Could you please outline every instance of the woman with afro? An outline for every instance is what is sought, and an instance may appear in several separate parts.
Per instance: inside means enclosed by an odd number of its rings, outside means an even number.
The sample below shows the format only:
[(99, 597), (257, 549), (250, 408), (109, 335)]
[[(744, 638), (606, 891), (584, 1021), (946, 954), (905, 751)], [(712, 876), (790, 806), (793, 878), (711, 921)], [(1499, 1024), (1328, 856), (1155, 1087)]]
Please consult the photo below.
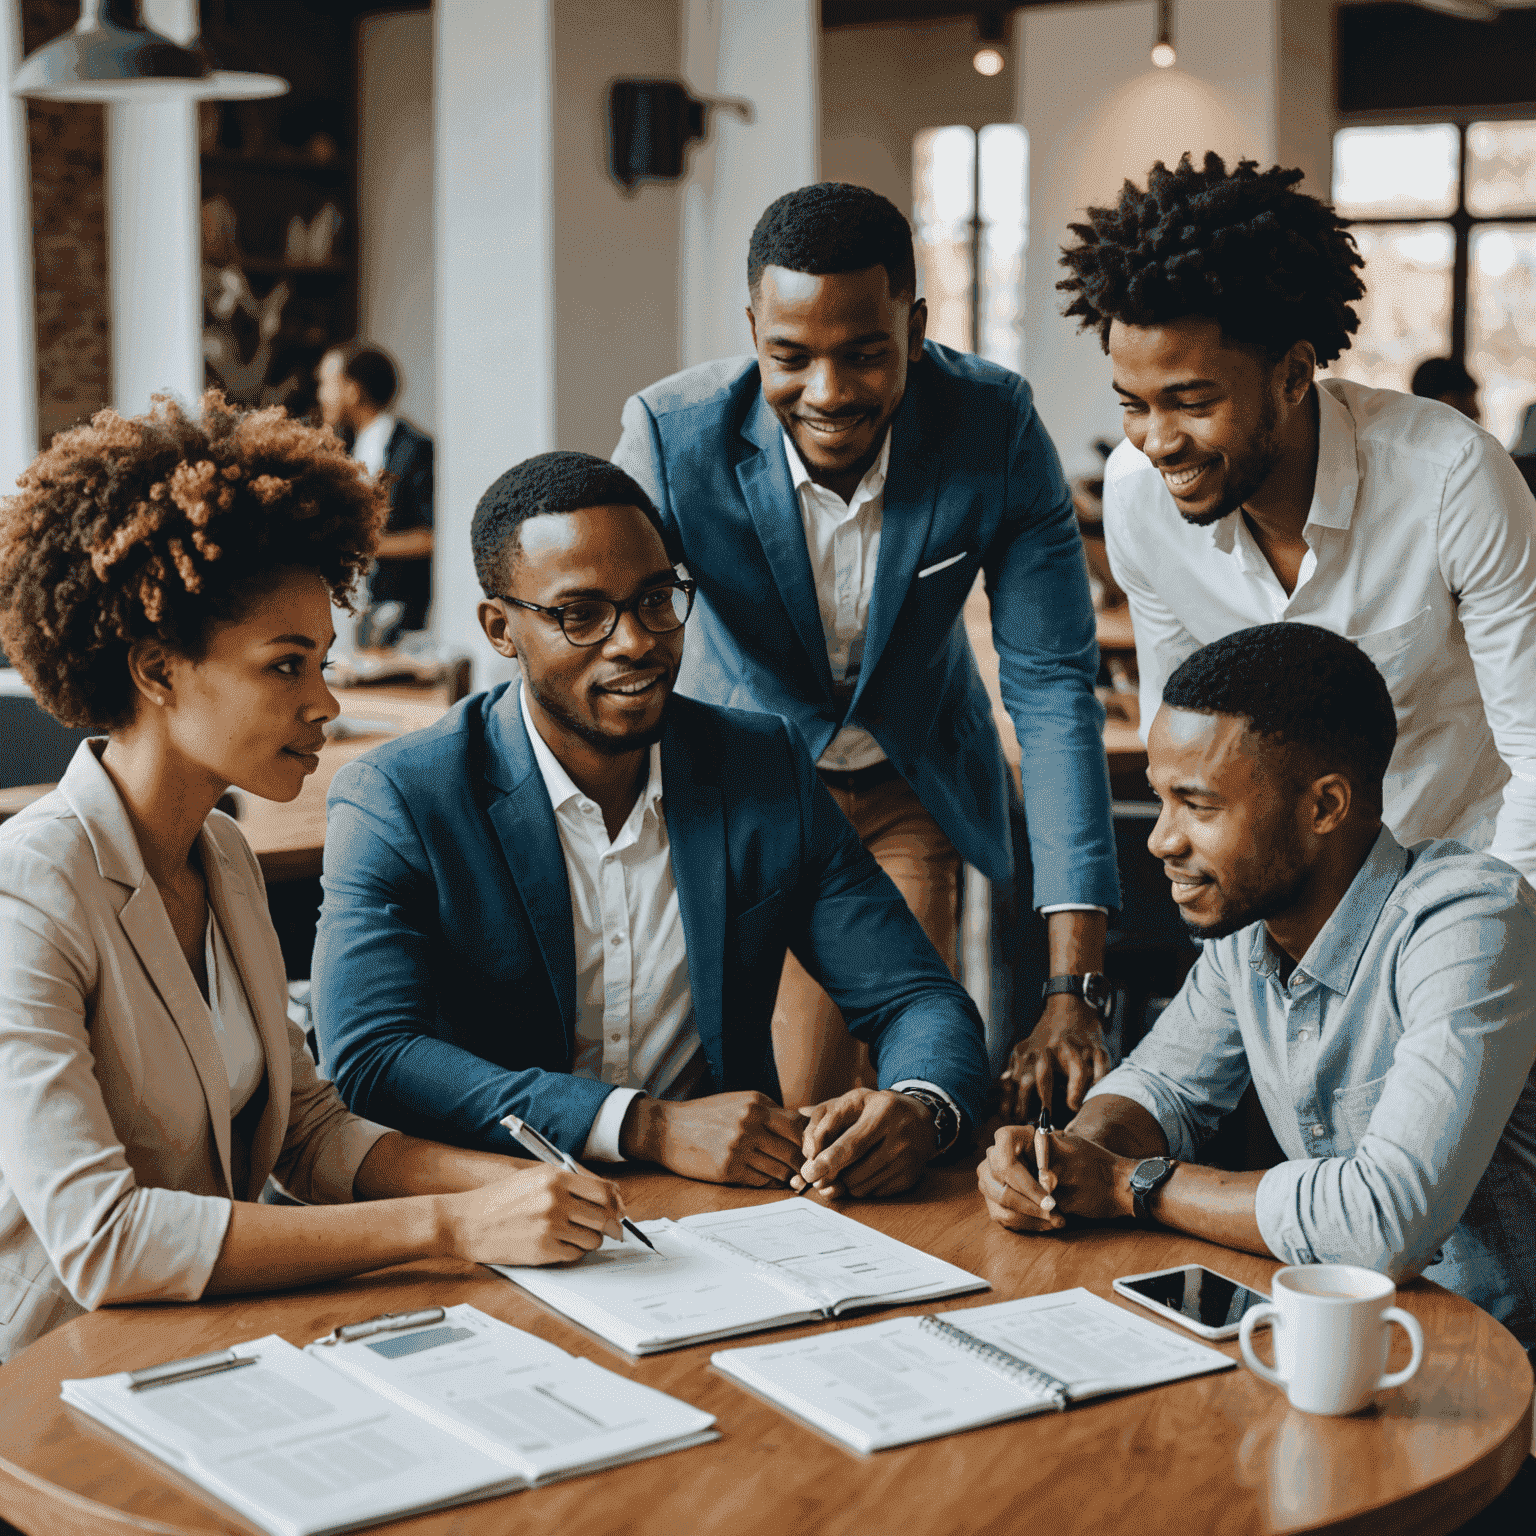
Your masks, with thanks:
[[(313, 1283), (433, 1254), (528, 1264), (574, 1259), (620, 1229), (618, 1191), (604, 1180), (542, 1167), (519, 1173), (504, 1158), (413, 1139), (349, 1115), (286, 1016), (285, 974), (258, 864), (234, 822), (214, 808), (230, 785), (278, 802), (296, 797), (338, 709), (322, 675), (333, 615), (367, 565), (386, 512), (382, 495), (330, 437), (270, 410), (242, 414), (210, 391), (196, 420), (165, 399), (147, 416), (127, 420), (109, 411), (53, 440), (0, 510), (0, 643), (42, 705), (67, 724), (101, 728), (81, 745), (58, 787), (0, 828), (0, 1359), (85, 1308)], [(259, 1203), (269, 1173), (310, 1206)]]

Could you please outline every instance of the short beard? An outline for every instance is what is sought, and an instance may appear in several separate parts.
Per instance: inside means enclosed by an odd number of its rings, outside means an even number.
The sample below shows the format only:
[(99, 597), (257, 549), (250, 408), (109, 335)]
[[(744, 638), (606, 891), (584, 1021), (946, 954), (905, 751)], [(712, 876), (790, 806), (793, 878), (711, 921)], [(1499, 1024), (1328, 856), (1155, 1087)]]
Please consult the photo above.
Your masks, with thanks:
[(1308, 870), (1292, 863), (1284, 867), (1262, 888), (1241, 888), (1234, 892), (1233, 902), (1213, 924), (1205, 925), (1198, 924), (1180, 912), (1191, 938), (1201, 942), (1228, 937), (1254, 924), (1279, 915), (1293, 906), (1301, 895), (1308, 879)]
[(1263, 486), (1278, 465), (1282, 456), (1277, 433), (1278, 412), (1272, 399), (1266, 394), (1251, 446), (1241, 461), (1232, 463), (1233, 481), (1216, 507), (1205, 513), (1191, 514), (1180, 511), (1181, 518), (1190, 526), (1201, 527), (1211, 526), (1238, 510)]
[(654, 726), (645, 730), (619, 735), (604, 732), (588, 722), (578, 720), (538, 688), (525, 667), (523, 673), (524, 684), (549, 717), (598, 752), (608, 757), (617, 757), (648, 748), (660, 740), (663, 735), (671, 702), (670, 693)]

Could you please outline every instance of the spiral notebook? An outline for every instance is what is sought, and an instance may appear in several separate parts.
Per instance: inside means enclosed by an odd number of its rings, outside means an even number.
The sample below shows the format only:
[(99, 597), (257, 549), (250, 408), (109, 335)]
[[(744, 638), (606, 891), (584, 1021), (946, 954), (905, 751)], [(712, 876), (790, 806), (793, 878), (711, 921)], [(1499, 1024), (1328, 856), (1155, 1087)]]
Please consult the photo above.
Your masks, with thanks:
[(711, 1363), (731, 1378), (854, 1450), (866, 1453), (1069, 1406), (1085, 1399), (1145, 1388), (1230, 1367), (1236, 1363), (1225, 1355), (1080, 1288), (939, 1315), (912, 1316), (782, 1342), (715, 1352)]
[(610, 1240), (572, 1266), (541, 1268), (490, 1266), (528, 1292), (626, 1352), (638, 1356), (790, 1324), (843, 1315), (850, 1310), (928, 1301), (988, 1288), (985, 1280), (807, 1198), (795, 1197), (768, 1204), (639, 1223), (653, 1247)]

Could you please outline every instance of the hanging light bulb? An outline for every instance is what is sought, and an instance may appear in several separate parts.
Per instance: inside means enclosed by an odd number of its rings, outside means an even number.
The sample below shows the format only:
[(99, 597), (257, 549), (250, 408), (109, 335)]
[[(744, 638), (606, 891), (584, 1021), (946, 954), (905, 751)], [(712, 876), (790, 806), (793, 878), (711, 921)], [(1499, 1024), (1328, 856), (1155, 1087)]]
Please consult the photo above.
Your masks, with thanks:
[(1165, 69), (1172, 67), (1176, 62), (1177, 57), (1172, 38), (1172, 0), (1158, 0), (1158, 33), (1157, 40), (1151, 51), (1151, 61), (1156, 68)]
[(1006, 57), (1000, 45), (1005, 37), (1006, 13), (1002, 11), (987, 11), (978, 14), (976, 20), (978, 47), (973, 56), (973, 67), (978, 74), (990, 78), (999, 75), (1006, 66)]
[(989, 46), (978, 49), (973, 58), (973, 66), (976, 72), (986, 77), (993, 77), (999, 74), (1005, 66), (1004, 57), (998, 49)]
[(211, 99), (255, 99), (286, 94), (289, 83), (277, 76), (246, 72), (213, 70), (201, 49), (185, 47), (143, 25), (139, 0), (81, 0), (81, 16), (75, 27), (25, 58), (10, 83), (13, 95), (65, 101), (126, 102)]

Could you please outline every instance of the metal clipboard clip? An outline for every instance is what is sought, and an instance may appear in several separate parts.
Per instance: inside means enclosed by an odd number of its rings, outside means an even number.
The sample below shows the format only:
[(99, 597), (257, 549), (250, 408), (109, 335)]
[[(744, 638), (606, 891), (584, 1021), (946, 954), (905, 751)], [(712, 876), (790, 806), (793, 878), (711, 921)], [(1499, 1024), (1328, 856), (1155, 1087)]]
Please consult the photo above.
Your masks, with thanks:
[(259, 1357), (255, 1355), (236, 1355), (233, 1350), (222, 1350), (128, 1372), (128, 1387), (130, 1391), (138, 1391), (187, 1381), (243, 1367), (258, 1364)]
[(447, 1313), (442, 1306), (407, 1313), (381, 1314), (370, 1319), (339, 1326), (329, 1335), (317, 1340), (319, 1344), (331, 1346), (364, 1338), (381, 1333), (402, 1330), (444, 1321)]

